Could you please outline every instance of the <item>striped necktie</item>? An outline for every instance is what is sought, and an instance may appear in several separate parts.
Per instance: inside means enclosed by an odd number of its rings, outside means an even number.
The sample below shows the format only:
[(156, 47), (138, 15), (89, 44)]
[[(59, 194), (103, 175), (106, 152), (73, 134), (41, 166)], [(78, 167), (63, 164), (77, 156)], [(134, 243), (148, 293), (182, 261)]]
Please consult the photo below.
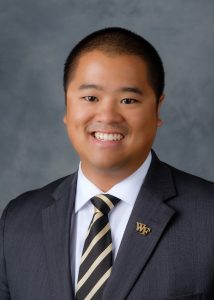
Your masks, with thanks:
[(109, 194), (101, 194), (90, 199), (94, 206), (95, 210), (91, 223), (90, 223), (86, 237), (80, 264), (77, 287), (76, 296), (76, 300), (88, 300), (92, 299), (94, 300), (98, 300), (102, 299), (102, 296), (105, 285), (110, 275), (112, 267), (112, 244), (111, 233), (109, 223), (108, 214), (113, 207), (121, 200)]

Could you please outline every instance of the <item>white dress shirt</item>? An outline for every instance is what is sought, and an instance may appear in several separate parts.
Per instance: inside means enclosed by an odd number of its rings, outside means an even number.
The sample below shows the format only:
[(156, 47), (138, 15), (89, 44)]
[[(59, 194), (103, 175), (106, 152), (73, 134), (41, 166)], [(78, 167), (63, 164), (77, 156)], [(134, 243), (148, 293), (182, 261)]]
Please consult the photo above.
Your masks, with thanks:
[[(128, 221), (140, 189), (149, 168), (151, 161), (151, 153), (149, 153), (148, 157), (142, 165), (131, 175), (125, 179), (113, 186), (107, 193), (117, 197), (121, 200), (113, 210), (109, 214), (109, 219), (111, 230), (113, 249), (113, 259), (115, 259)], [(87, 230), (94, 214), (94, 206), (89, 200), (94, 196), (103, 193), (102, 191), (86, 178), (82, 171), (80, 162), (78, 173), (76, 196), (75, 203), (75, 214), (74, 227), (72, 231), (72, 242), (73, 246), (71, 260), (71, 267), (73, 283), (76, 292), (77, 279), (78, 279), (79, 266)]]

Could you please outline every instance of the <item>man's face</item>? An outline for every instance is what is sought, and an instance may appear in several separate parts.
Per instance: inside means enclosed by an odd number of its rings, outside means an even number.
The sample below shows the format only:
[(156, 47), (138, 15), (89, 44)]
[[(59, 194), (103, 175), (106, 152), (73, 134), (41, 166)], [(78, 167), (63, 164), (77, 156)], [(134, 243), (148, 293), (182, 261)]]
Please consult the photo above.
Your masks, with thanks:
[(67, 108), (64, 118), (70, 140), (78, 153), (82, 164), (82, 168), (85, 174), (92, 172), (119, 172), (132, 173), (144, 162), (151, 148), (156, 132), (157, 128), (161, 123), (159, 116), (159, 108), (160, 104), (157, 104), (156, 96), (148, 81), (147, 70), (145, 62), (139, 57), (134, 55), (119, 54), (111, 55), (95, 50), (82, 55), (80, 58), (73, 78), (68, 85), (66, 96)]

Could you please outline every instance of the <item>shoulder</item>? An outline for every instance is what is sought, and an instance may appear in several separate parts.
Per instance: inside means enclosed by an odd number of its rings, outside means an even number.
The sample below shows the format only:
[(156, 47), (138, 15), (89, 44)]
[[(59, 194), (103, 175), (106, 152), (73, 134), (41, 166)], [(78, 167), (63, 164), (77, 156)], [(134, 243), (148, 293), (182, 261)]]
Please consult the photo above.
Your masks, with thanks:
[(165, 189), (166, 190), (173, 190), (172, 194), (176, 194), (180, 196), (183, 195), (195, 195), (197, 196), (202, 195), (210, 197), (214, 197), (214, 183), (189, 173), (185, 172), (174, 167), (160, 160), (157, 156), (153, 150), (152, 153), (152, 160), (150, 168), (148, 172), (148, 178), (149, 182), (152, 182), (152, 187), (157, 187), (161, 190)]
[(171, 175), (176, 194), (168, 203), (173, 207), (182, 215), (191, 218), (191, 216), (202, 222), (208, 222), (214, 225), (213, 212), (214, 214), (214, 183), (194, 175), (185, 172), (175, 168), (169, 165), (165, 165), (170, 169)]
[(170, 203), (176, 206), (185, 207), (185, 210), (189, 205), (190, 212), (193, 208), (197, 209), (206, 210), (208, 214), (211, 209), (213, 213), (214, 205), (214, 183), (189, 173), (185, 172), (174, 167), (164, 162), (160, 161), (154, 152), (153, 153), (151, 167), (150, 166), (149, 182), (152, 182), (152, 187), (156, 189), (159, 193), (164, 191), (164, 195), (169, 196)]
[(214, 197), (214, 182), (209, 181), (202, 178), (189, 173), (183, 171), (169, 165), (168, 166), (171, 171), (172, 177), (176, 186), (180, 193), (183, 192), (189, 192), (197, 194), (199, 193), (199, 194), (203, 193), (205, 195), (213, 195)]
[(40, 210), (48, 206), (54, 201), (53, 196), (53, 195), (56, 191), (60, 190), (61, 186), (65, 185), (65, 184), (69, 187), (76, 173), (72, 174), (56, 180), (40, 188), (33, 190), (28, 191), (20, 195), (14, 199), (13, 199), (8, 203), (3, 212), (3, 217), (7, 215), (8, 213), (11, 215), (16, 214), (20, 212), (22, 214), (27, 214), (33, 211), (36, 213), (36, 211)]

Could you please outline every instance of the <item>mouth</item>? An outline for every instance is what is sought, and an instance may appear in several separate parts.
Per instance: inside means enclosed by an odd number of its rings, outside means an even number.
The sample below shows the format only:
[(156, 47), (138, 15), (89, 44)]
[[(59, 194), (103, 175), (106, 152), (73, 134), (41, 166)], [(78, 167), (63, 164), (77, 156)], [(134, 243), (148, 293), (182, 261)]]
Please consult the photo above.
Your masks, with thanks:
[(120, 140), (124, 139), (124, 135), (120, 133), (114, 133), (98, 132), (94, 132), (91, 134), (95, 137), (94, 138), (100, 141), (122, 141)]

